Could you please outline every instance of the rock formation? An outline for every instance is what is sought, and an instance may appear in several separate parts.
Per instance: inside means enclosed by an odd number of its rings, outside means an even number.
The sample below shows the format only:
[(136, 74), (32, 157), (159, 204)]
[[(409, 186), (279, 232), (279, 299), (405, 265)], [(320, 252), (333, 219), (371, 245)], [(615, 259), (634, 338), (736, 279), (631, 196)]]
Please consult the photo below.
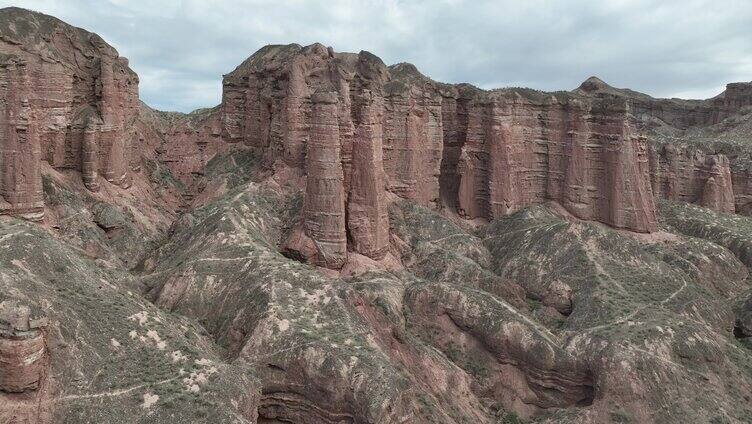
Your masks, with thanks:
[[(349, 240), (348, 249), (379, 260), (388, 249), (388, 225), (385, 190), (400, 197), (434, 207), (448, 206), (465, 217), (491, 219), (509, 214), (526, 206), (556, 199), (575, 216), (639, 232), (655, 231), (656, 221), (649, 176), (646, 141), (637, 134), (627, 101), (616, 98), (596, 98), (575, 94), (548, 94), (525, 90), (497, 90), (488, 92), (465, 85), (453, 86), (437, 83), (420, 74), (411, 64), (400, 64), (388, 68), (370, 53), (351, 54), (337, 53), (320, 45), (307, 46), (290, 45), (264, 47), (225, 77), (221, 116), (223, 140), (228, 144), (241, 143), (258, 152), (270, 168), (279, 174), (308, 175), (302, 224), (293, 233), (284, 250), (297, 253), (314, 262), (336, 268), (346, 261), (344, 240)], [(313, 95), (322, 90), (331, 94)]]
[(0, 169), (2, 174), (0, 178), (0, 213), (20, 216), (33, 221), (41, 220), (44, 213), (40, 167), (40, 152), (39, 129), (35, 122), (29, 96), (32, 89), (27, 63), (16, 57), (5, 56), (0, 66), (2, 70), (0, 88), (3, 101), (0, 117)]
[(462, 216), (491, 219), (509, 214), (529, 205), (552, 200), (558, 201), (572, 214), (582, 219), (597, 220), (616, 227), (642, 232), (655, 231), (655, 215), (651, 189), (648, 184), (648, 172), (645, 140), (635, 134), (627, 106), (622, 102), (610, 100), (589, 101), (568, 96), (548, 96), (532, 93), (498, 91), (489, 93), (478, 92), (473, 99), (462, 98), (462, 116), (453, 122), (463, 122), (463, 127), (453, 133), (460, 141), (447, 141), (448, 146), (459, 146), (459, 155), (447, 152), (444, 167), (452, 168), (452, 160), (456, 161), (454, 174), (460, 181), (452, 186), (449, 179), (444, 180), (449, 187), (443, 190), (446, 203), (456, 206)]
[(14, 8), (2, 9), (0, 24), (0, 97), (2, 101), (0, 116), (0, 161), (3, 173), (0, 183), (0, 213), (20, 216), (34, 220), (42, 219), (44, 213), (39, 160), (47, 161), (54, 168), (79, 170), (88, 189), (95, 191), (99, 189), (99, 176), (113, 184), (126, 188), (130, 185), (131, 145), (133, 135), (130, 128), (136, 116), (138, 104), (138, 77), (128, 66), (128, 62), (98, 36), (80, 29), (71, 27), (54, 18)]
[[(492, 90), (434, 82), (409, 64), (386, 65), (370, 53), (338, 53), (321, 45), (266, 46), (224, 77), (223, 104), (187, 114), (155, 111), (137, 102), (137, 79), (117, 53), (95, 35), (32, 12), (11, 8), (0, 10), (0, 213), (44, 221), (44, 225), (0, 218), (0, 423), (105, 422), (338, 422), (393, 423), (612, 422), (747, 422), (752, 415), (752, 303), (748, 285), (752, 246), (752, 202), (752, 83), (730, 84), (722, 95), (708, 100), (657, 99), (590, 78), (574, 91), (548, 93), (518, 88)], [(36, 311), (42, 306), (53, 327)]]
[[(749, 113), (749, 108), (752, 104), (752, 83), (730, 83), (719, 96), (706, 100), (658, 99), (626, 89), (619, 89), (609, 86), (597, 78), (591, 77), (574, 92), (597, 98), (617, 98), (626, 101), (635, 120), (637, 132), (648, 136), (651, 145), (650, 162), (651, 184), (657, 197), (700, 204), (718, 211), (729, 213), (737, 212), (749, 214), (752, 195), (752, 186), (748, 184), (750, 173), (744, 154), (740, 154), (737, 143), (749, 135), (743, 116)], [(713, 180), (706, 184), (711, 175)], [(707, 190), (707, 196), (702, 193)]]
[(700, 151), (695, 149), (677, 147), (671, 144), (656, 146), (651, 152), (651, 175), (653, 190), (657, 196), (671, 200), (698, 204), (722, 212), (735, 213), (735, 201), (729, 160), (724, 154), (707, 155)]
[(350, 182), (350, 190), (347, 205), (347, 223), (354, 250), (366, 256), (377, 259), (383, 258), (389, 246), (389, 226), (385, 187), (385, 175), (383, 168), (383, 144), (383, 104), (381, 98), (373, 96), (369, 97), (367, 92), (354, 106), (360, 119), (355, 131), (352, 147), (352, 160)]
[(299, 241), (310, 245), (305, 247), (290, 244), (288, 248), (298, 251), (308, 258), (316, 256), (311, 262), (332, 268), (339, 268), (345, 263), (347, 255), (344, 179), (342, 166), (340, 138), (337, 110), (337, 95), (333, 92), (317, 92), (310, 98), (313, 104), (310, 137), (306, 144), (306, 190), (302, 224), (304, 235), (294, 237), (310, 238), (310, 242)]
[(385, 110), (384, 84), (388, 69), (379, 59), (366, 52), (358, 54), (339, 54), (317, 44), (304, 48), (296, 45), (284, 46), (270, 46), (258, 52), (225, 77), (221, 120), (224, 141), (229, 144), (240, 142), (260, 155), (268, 166), (279, 173), (306, 175), (305, 201), (300, 224), (292, 233), (283, 250), (329, 268), (339, 268), (346, 262), (348, 246), (350, 250), (377, 260), (383, 258), (388, 248), (388, 227), (384, 170), (385, 145), (382, 131)]
[[(257, 152), (274, 172), (286, 175), (305, 175), (308, 182), (319, 181), (321, 188), (305, 188), (309, 196), (324, 196), (317, 200), (307, 199), (301, 221), (285, 249), (336, 269), (346, 261), (347, 249), (378, 260), (389, 250), (387, 193), (434, 207), (445, 206), (467, 218), (495, 219), (532, 204), (555, 200), (574, 216), (638, 232), (650, 232), (656, 229), (653, 195), (699, 203), (726, 212), (735, 211), (734, 197), (746, 196), (733, 187), (728, 161), (718, 156), (705, 162), (672, 157), (671, 150), (651, 155), (643, 131), (651, 118), (681, 129), (713, 124), (750, 103), (749, 83), (730, 84), (723, 95), (708, 101), (664, 100), (614, 88), (592, 77), (571, 93), (545, 93), (522, 89), (484, 91), (468, 85), (445, 85), (430, 80), (408, 63), (387, 67), (371, 53), (337, 53), (320, 45), (269, 46), (260, 50), (224, 78), (221, 107), (173, 121), (157, 135), (143, 120), (128, 130), (138, 114), (137, 78), (118, 54), (97, 36), (64, 26), (52, 17), (37, 17), (39, 30), (23, 34), (10, 27), (2, 30), (18, 43), (6, 43), (3, 146), (0, 157), (4, 158), (1, 212), (38, 220), (43, 214), (39, 160), (45, 160), (57, 169), (79, 169), (87, 189), (98, 191), (101, 178), (127, 188), (130, 168), (138, 168), (138, 144), (153, 147), (158, 158), (187, 186), (188, 204), (195, 191), (191, 189), (208, 161), (218, 152), (245, 147)], [(319, 119), (311, 96), (320, 89), (334, 94), (337, 103), (327, 113), (337, 122), (330, 149), (308, 147)], [(72, 61), (72, 52), (55, 46), (56, 63), (50, 64), (31, 42), (42, 36), (64, 38), (88, 53), (86, 61)], [(317, 176), (310, 157), (320, 155), (325, 171), (340, 175)], [(30, 86), (44, 86), (43, 97), (29, 91)], [(20, 12), (6, 9), (10, 22)]]
[(29, 307), (21, 305), (12, 301), (2, 301), (0, 305), (0, 391), (8, 393), (16, 393), (31, 390), (36, 390), (46, 373), (46, 347), (44, 329), (47, 324), (47, 318), (38, 313), (32, 313)]

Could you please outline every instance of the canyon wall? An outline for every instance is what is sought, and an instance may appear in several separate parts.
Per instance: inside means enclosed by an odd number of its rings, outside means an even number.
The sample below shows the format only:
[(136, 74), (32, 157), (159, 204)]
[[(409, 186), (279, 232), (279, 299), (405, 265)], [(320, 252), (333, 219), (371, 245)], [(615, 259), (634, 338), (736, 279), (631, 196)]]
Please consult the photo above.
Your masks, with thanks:
[(646, 140), (637, 134), (627, 101), (617, 98), (595, 98), (569, 93), (548, 94), (522, 89), (485, 91), (466, 85), (441, 85), (420, 74), (411, 64), (400, 64), (387, 68), (379, 59), (367, 52), (357, 54), (337, 53), (318, 44), (310, 46), (266, 46), (225, 77), (220, 119), (223, 142), (241, 144), (257, 151), (268, 167), (280, 175), (306, 175), (306, 190), (301, 222), (283, 248), (288, 254), (335, 269), (346, 263), (348, 250), (379, 260), (388, 249), (389, 235), (386, 207), (388, 193), (436, 208), (448, 207), (466, 218), (494, 219), (530, 205), (555, 199), (575, 216), (634, 231), (649, 232), (657, 228), (650, 180)]
[(651, 179), (653, 190), (657, 196), (671, 200), (698, 204), (721, 212), (732, 213), (736, 211), (731, 171), (729, 159), (724, 154), (708, 155), (699, 150), (688, 148), (681, 148), (671, 144), (653, 146), (650, 153)]
[[(369, 53), (352, 54), (336, 53), (320, 45), (265, 46), (224, 78), (223, 102), (212, 121), (212, 132), (222, 134), (211, 154), (235, 144), (256, 150), (270, 169), (281, 175), (307, 175), (306, 145), (313, 125), (311, 94), (323, 85), (337, 94), (339, 156), (348, 211), (351, 176), (364, 171), (354, 163), (354, 139), (362, 117), (354, 107), (359, 97), (376, 95), (379, 122), (373, 127), (382, 148), (380, 157), (363, 163), (381, 162), (385, 192), (436, 208), (447, 208), (466, 218), (494, 219), (535, 203), (556, 200), (574, 216), (633, 231), (650, 232), (656, 229), (654, 197), (696, 203), (720, 211), (746, 213), (750, 208), (749, 171), (737, 169), (727, 155), (652, 141), (654, 127), (669, 127), (673, 133), (714, 126), (752, 105), (752, 83), (732, 83), (723, 94), (708, 100), (657, 99), (630, 90), (613, 88), (593, 76), (572, 92), (545, 93), (527, 89), (482, 90), (467, 84), (440, 84), (424, 76), (411, 64), (399, 64), (388, 67)], [(371, 216), (368, 228), (386, 228)], [(354, 66), (355, 57), (373, 58)], [(362, 64), (368, 62), (371, 75), (364, 75)], [(200, 144), (180, 142), (181, 150)], [(352, 234), (364, 231), (344, 231), (354, 243)], [(201, 160), (189, 167), (198, 171)]]
[(97, 35), (69, 26), (54, 18), (13, 8), (2, 9), (0, 32), (0, 164), (2, 171), (0, 182), (0, 213), (20, 216), (33, 220), (42, 219), (44, 212), (39, 161), (47, 161), (53, 168), (79, 171), (87, 188), (96, 192), (102, 179), (125, 188), (129, 186), (133, 132), (131, 128), (137, 115), (138, 101), (138, 77), (128, 66), (128, 62)]
[(626, 89), (612, 88), (597, 78), (591, 77), (573, 92), (595, 98), (621, 98), (629, 105), (639, 133), (654, 139), (650, 143), (650, 163), (651, 185), (655, 195), (659, 198), (694, 203), (722, 212), (752, 214), (752, 170), (749, 165), (751, 154), (744, 147), (749, 134), (745, 124), (747, 117), (752, 111), (752, 83), (729, 83), (724, 92), (713, 98), (706, 100), (660, 99)]
[(610, 226), (638, 232), (651, 232), (657, 229), (654, 196), (695, 203), (723, 212), (736, 212), (739, 199), (750, 194), (734, 185), (734, 181), (748, 181), (733, 171), (728, 156), (650, 141), (653, 127), (666, 126), (678, 131), (717, 124), (752, 103), (750, 83), (730, 84), (722, 95), (706, 101), (658, 99), (629, 90), (613, 88), (593, 76), (572, 92), (547, 93), (526, 89), (482, 90), (466, 84), (440, 84), (424, 76), (411, 64), (386, 65), (369, 53), (337, 53), (318, 44), (306, 47), (294, 45), (264, 47), (224, 78), (223, 102), (219, 112), (223, 142), (243, 145), (258, 152), (270, 170), (280, 175), (306, 175), (307, 186), (301, 222), (283, 249), (311, 262), (338, 269), (346, 261), (348, 250), (379, 259), (388, 248), (388, 224), (384, 204), (391, 195), (436, 208), (447, 208), (465, 218), (491, 220), (534, 204), (555, 200), (577, 218), (602, 222)]
[[(470, 219), (492, 220), (533, 204), (556, 200), (573, 216), (636, 232), (656, 231), (654, 196), (699, 204), (723, 212), (749, 212), (750, 178), (728, 155), (649, 141), (652, 128), (665, 125), (676, 131), (714, 125), (752, 105), (752, 83), (729, 84), (725, 93), (707, 101), (658, 99), (628, 90), (614, 88), (592, 77), (574, 91), (549, 93), (517, 88), (486, 91), (466, 84), (440, 84), (424, 76), (411, 64), (386, 65), (372, 53), (338, 53), (319, 44), (303, 47), (295, 44), (264, 47), (224, 77), (222, 105), (186, 115), (157, 112), (138, 103), (138, 78), (114, 49), (96, 35), (66, 25), (54, 18), (7, 8), (0, 31), (0, 213), (38, 220), (44, 215), (40, 162), (47, 161), (54, 169), (79, 171), (85, 188), (96, 192), (104, 181), (127, 189), (133, 171), (139, 170), (141, 155), (157, 159), (185, 186), (185, 204), (202, 188), (198, 182), (206, 165), (217, 153), (234, 149), (251, 149), (275, 177), (295, 184), (305, 181), (305, 199), (299, 222), (283, 245), (285, 253), (331, 268), (341, 268), (351, 252), (379, 261), (387, 255), (391, 242), (387, 204), (393, 198), (403, 198)], [(30, 24), (13, 25), (19, 18)]]
[(445, 132), (447, 139), (443, 167), (452, 177), (442, 178), (444, 202), (465, 217), (491, 219), (509, 214), (530, 205), (555, 200), (578, 218), (603, 222), (615, 227), (641, 232), (655, 231), (656, 223), (651, 188), (648, 183), (648, 159), (646, 142), (634, 130), (627, 104), (617, 99), (603, 99), (591, 100), (565, 94), (545, 94), (522, 90), (483, 92), (478, 90), (471, 96), (444, 97), (444, 102), (452, 105), (444, 110), (457, 112), (444, 115), (453, 127)]
[(348, 249), (376, 260), (383, 259), (389, 244), (385, 169), (386, 157), (384, 118), (389, 112), (389, 100), (384, 89), (388, 70), (380, 60), (366, 51), (359, 54), (337, 54), (321, 45), (317, 44), (304, 48), (297, 46), (270, 46), (261, 50), (225, 77), (221, 117), (223, 137), (226, 143), (240, 143), (257, 152), (267, 166), (284, 175), (305, 175), (305, 197), (301, 220), (282, 248), (289, 254), (331, 268), (341, 268), (347, 260)]

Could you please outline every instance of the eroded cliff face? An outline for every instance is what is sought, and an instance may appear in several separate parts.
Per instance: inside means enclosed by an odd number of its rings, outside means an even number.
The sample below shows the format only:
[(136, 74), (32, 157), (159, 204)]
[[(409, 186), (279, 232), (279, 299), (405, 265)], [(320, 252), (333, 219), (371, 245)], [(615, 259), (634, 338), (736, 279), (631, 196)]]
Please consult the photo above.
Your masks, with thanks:
[(55, 169), (72, 169), (80, 172), (87, 189), (98, 191), (102, 179), (122, 187), (130, 186), (131, 146), (133, 134), (130, 128), (136, 116), (138, 104), (138, 77), (128, 66), (128, 60), (118, 56), (117, 52), (97, 35), (69, 26), (54, 18), (13, 8), (3, 9), (0, 30), (0, 128), (0, 163), (2, 167), (0, 182), (0, 213), (20, 216), (33, 220), (40, 220), (44, 214), (40, 161), (46, 161)]
[(466, 85), (441, 85), (420, 74), (411, 64), (401, 64), (388, 67), (370, 53), (337, 53), (318, 44), (306, 47), (295, 45), (264, 47), (225, 77), (221, 118), (223, 143), (244, 145), (260, 154), (269, 168), (283, 180), (305, 175), (306, 189), (304, 212), (283, 250), (304, 260), (337, 269), (346, 263), (348, 250), (379, 261), (388, 252), (390, 240), (385, 206), (390, 198), (399, 197), (438, 209), (445, 207), (468, 219), (495, 219), (535, 203), (558, 201), (574, 216), (641, 233), (656, 230), (655, 210), (650, 182), (646, 140), (637, 133), (628, 102), (617, 97), (601, 98), (570, 93), (549, 94), (520, 89), (485, 91)]
[(329, 268), (341, 268), (347, 261), (348, 250), (375, 260), (383, 259), (389, 246), (385, 168), (387, 149), (383, 129), (390, 102), (384, 89), (388, 72), (386, 66), (370, 53), (340, 54), (317, 44), (304, 48), (296, 45), (284, 46), (271, 46), (261, 50), (225, 77), (221, 120), (223, 140), (227, 143), (241, 143), (259, 154), (265, 163), (284, 179), (294, 179), (298, 176), (305, 176), (305, 201), (300, 222), (294, 229), (283, 248), (286, 253)]
[[(387, 67), (371, 53), (337, 53), (321, 45), (266, 46), (224, 78), (223, 103), (217, 108), (185, 116), (161, 116), (159, 125), (145, 118), (137, 99), (137, 78), (115, 51), (95, 35), (60, 25), (54, 18), (37, 18), (34, 30), (8, 26), (6, 43), (3, 136), (2, 212), (39, 220), (43, 213), (39, 162), (46, 161), (56, 169), (78, 169), (88, 190), (98, 191), (101, 179), (128, 188), (131, 170), (139, 170), (141, 154), (159, 159), (184, 186), (183, 207), (191, 207), (194, 195), (201, 191), (203, 168), (217, 153), (247, 148), (257, 153), (279, 182), (307, 186), (304, 213), (282, 250), (310, 262), (341, 269), (350, 251), (380, 261), (391, 249), (386, 204), (396, 196), (439, 209), (443, 207), (468, 219), (492, 220), (533, 204), (556, 201), (575, 217), (637, 232), (656, 231), (654, 196), (693, 202), (724, 212), (748, 209), (738, 204), (750, 194), (732, 183), (748, 179), (731, 171), (730, 161), (722, 154), (706, 155), (687, 150), (677, 156), (670, 147), (649, 147), (648, 128), (669, 126), (675, 131), (716, 124), (750, 103), (750, 84), (730, 84), (723, 95), (707, 101), (665, 100), (614, 88), (593, 77), (572, 92), (543, 93), (525, 89), (483, 90), (467, 85), (449, 85), (433, 82), (408, 63)], [(334, 97), (334, 103), (321, 113), (312, 98), (317, 91)], [(49, 42), (44, 49), (28, 47), (39, 37)], [(43, 87), (30, 93), (29, 87)]]
[(724, 154), (708, 155), (698, 150), (678, 147), (671, 144), (656, 146), (651, 150), (651, 175), (654, 193), (662, 198), (690, 203), (695, 203), (717, 211), (731, 213), (735, 213), (735, 201), (729, 160)]
[(629, 105), (638, 133), (647, 137), (650, 148), (650, 165), (651, 183), (655, 197), (698, 204), (720, 212), (749, 214), (752, 189), (750, 185), (749, 151), (745, 150), (745, 138), (750, 134), (747, 119), (752, 103), (752, 83), (729, 83), (724, 92), (709, 100), (658, 99), (626, 89), (619, 89), (612, 87), (595, 77), (590, 77), (574, 92), (595, 98), (620, 98)]
[(450, 120), (454, 130), (446, 135), (456, 138), (445, 143), (444, 167), (451, 176), (443, 178), (445, 202), (466, 217), (491, 219), (507, 215), (527, 206), (553, 200), (558, 202), (578, 218), (603, 222), (612, 226), (640, 232), (655, 231), (656, 223), (651, 189), (648, 183), (648, 160), (645, 140), (635, 133), (626, 103), (611, 99), (590, 101), (565, 94), (526, 93), (497, 91), (488, 93), (477, 91), (473, 97), (445, 98), (446, 103), (456, 102), (459, 116)]

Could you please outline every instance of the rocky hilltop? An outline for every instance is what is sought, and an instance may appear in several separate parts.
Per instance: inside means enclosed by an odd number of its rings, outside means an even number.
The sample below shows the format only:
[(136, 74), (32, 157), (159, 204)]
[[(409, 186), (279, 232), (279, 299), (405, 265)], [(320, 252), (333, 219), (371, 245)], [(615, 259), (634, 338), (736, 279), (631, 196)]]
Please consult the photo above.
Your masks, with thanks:
[(752, 422), (752, 296), (752, 83), (730, 83), (724, 93), (707, 100), (658, 99), (590, 78), (574, 90), (548, 93), (522, 88), (489, 89), (435, 82), (407, 63), (388, 66), (370, 52), (340, 53), (319, 44), (265, 46), (224, 77), (222, 104), (187, 114), (157, 111), (138, 101), (138, 78), (124, 58), (98, 36), (43, 14), (7, 7), (0, 16), (0, 423), (154, 422), (197, 423), (663, 423)]
[(87, 188), (95, 192), (99, 187), (99, 174), (110, 183), (126, 187), (130, 184), (130, 153), (132, 133), (129, 129), (136, 118), (138, 99), (138, 77), (128, 66), (128, 62), (98, 36), (80, 29), (71, 27), (52, 17), (11, 8), (3, 10), (3, 18), (0, 24), (0, 60), (2, 96), (2, 137), (0, 151), (3, 169), (0, 191), (3, 200), (0, 204), (0, 212), (38, 220), (44, 215), (40, 164), (43, 160), (56, 169), (74, 169), (80, 171)]
[[(467, 219), (493, 220), (534, 204), (555, 201), (577, 218), (598, 221), (617, 228), (644, 233), (657, 231), (654, 197), (696, 203), (725, 213), (750, 209), (747, 167), (733, 172), (729, 156), (663, 141), (660, 136), (716, 126), (750, 107), (750, 83), (729, 84), (725, 93), (706, 101), (655, 99), (639, 93), (612, 88), (593, 76), (572, 92), (545, 93), (527, 89), (481, 90), (466, 84), (450, 85), (433, 82), (408, 63), (388, 67), (371, 53), (337, 53), (321, 45), (265, 46), (223, 79), (223, 102), (210, 121), (212, 135), (221, 137), (223, 145), (246, 148), (257, 153), (267, 168), (284, 180), (300, 178), (307, 188), (301, 224), (290, 237), (285, 249), (313, 263), (336, 269), (344, 265), (348, 250), (381, 261), (389, 240), (385, 208), (391, 195), (437, 209), (445, 209)], [(191, 162), (195, 172), (206, 162)]]

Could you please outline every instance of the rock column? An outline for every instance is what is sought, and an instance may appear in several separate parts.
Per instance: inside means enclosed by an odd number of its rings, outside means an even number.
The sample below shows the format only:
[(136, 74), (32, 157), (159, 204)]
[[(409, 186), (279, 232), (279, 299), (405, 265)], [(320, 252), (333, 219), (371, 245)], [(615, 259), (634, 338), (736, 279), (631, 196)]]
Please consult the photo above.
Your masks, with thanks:
[(38, 136), (33, 120), (33, 112), (24, 89), (31, 86), (25, 62), (12, 61), (4, 65), (5, 92), (3, 97), (5, 101), (4, 110), (0, 116), (0, 191), (0, 214), (14, 215), (34, 221), (41, 220), (44, 216), (44, 209), (40, 166), (41, 154)]
[(306, 150), (307, 179), (304, 212), (304, 224), (305, 234), (314, 242), (317, 253), (314, 263), (330, 268), (340, 268), (346, 262), (347, 248), (345, 213), (345, 196), (343, 183), (344, 179), (340, 156), (340, 146), (338, 122), (337, 94), (332, 92), (317, 92), (312, 97), (312, 111), (310, 135)]
[(42, 316), (35, 316), (29, 308), (12, 301), (5, 301), (0, 304), (0, 391), (8, 393), (18, 393), (37, 389), (45, 374), (46, 368), (46, 347), (43, 329), (47, 324), (47, 319)]
[(98, 142), (97, 140), (98, 130), (93, 122), (89, 120), (86, 125), (83, 136), (82, 149), (82, 175), (83, 181), (87, 189), (94, 192), (98, 191), (100, 187), (98, 180), (98, 165), (99, 161), (98, 154)]
[(705, 207), (713, 209), (720, 212), (731, 213), (735, 213), (735, 199), (732, 185), (732, 181), (728, 157), (722, 155), (708, 157), (708, 172), (709, 176), (705, 183), (701, 197), (700, 204)]
[(382, 133), (383, 105), (381, 98), (367, 98), (359, 107), (360, 122), (357, 127), (352, 147), (352, 172), (350, 182), (350, 193), (348, 203), (348, 228), (354, 251), (375, 259), (382, 259), (387, 252), (389, 244), (389, 222), (387, 206), (383, 165)]

